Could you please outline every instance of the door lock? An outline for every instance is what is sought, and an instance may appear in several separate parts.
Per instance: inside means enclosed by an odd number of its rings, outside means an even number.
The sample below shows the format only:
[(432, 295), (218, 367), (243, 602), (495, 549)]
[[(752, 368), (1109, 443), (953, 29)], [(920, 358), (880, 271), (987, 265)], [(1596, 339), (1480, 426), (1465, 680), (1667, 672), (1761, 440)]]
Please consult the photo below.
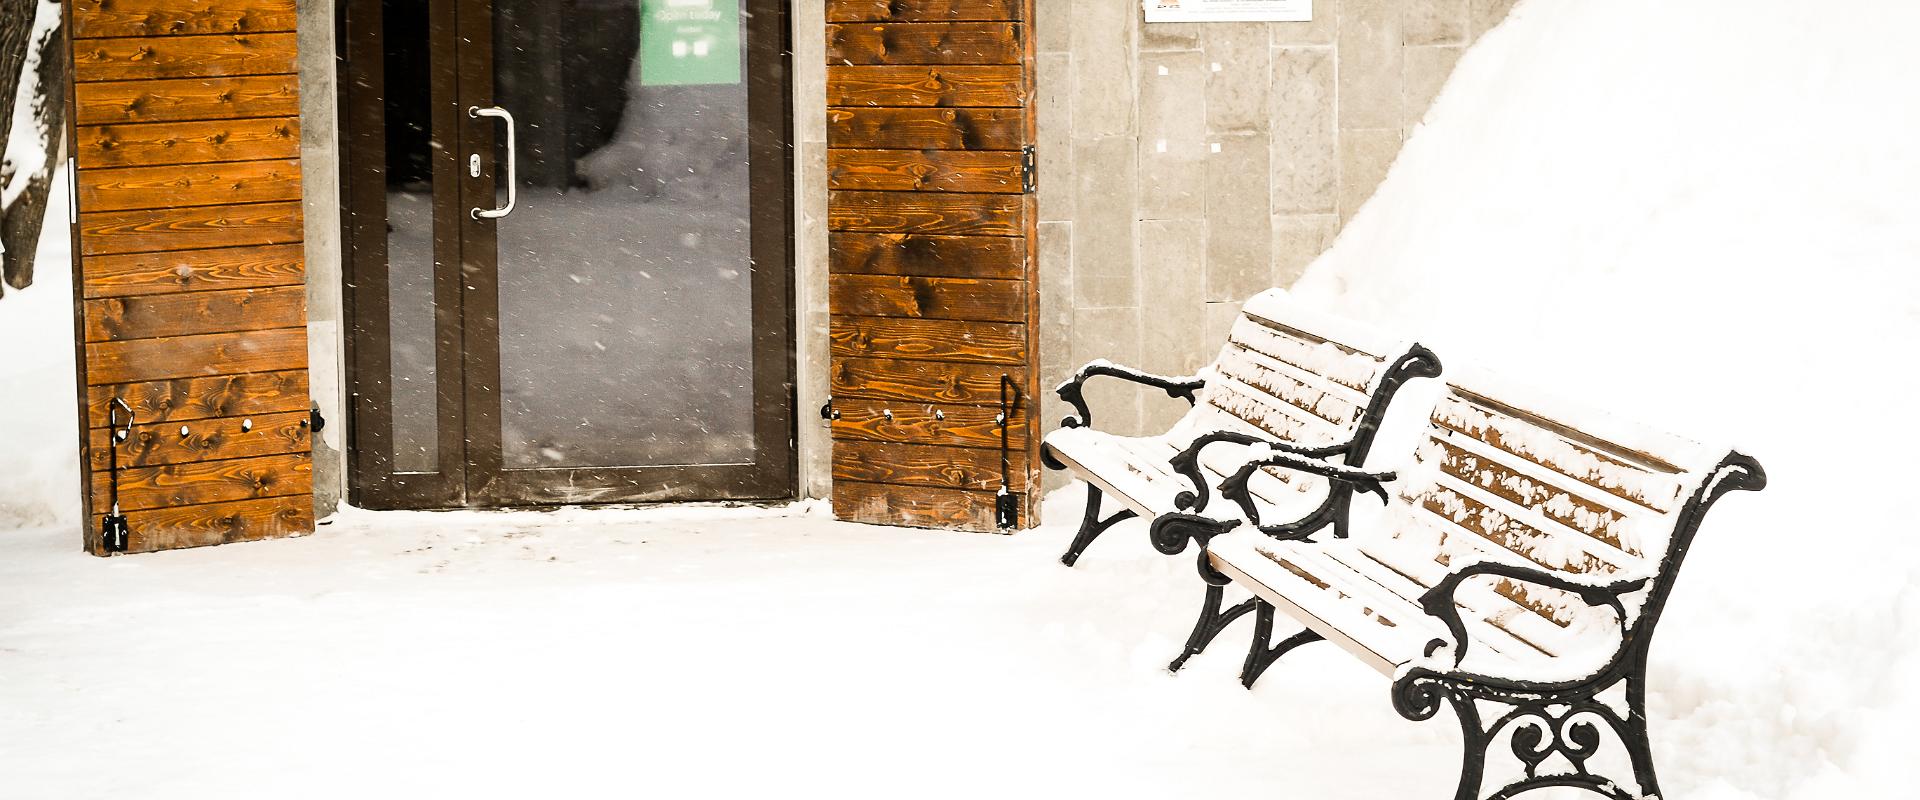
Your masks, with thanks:
[(468, 167), (470, 177), (478, 178), (481, 174), (481, 162), (480, 155), (476, 153), (469, 156)]

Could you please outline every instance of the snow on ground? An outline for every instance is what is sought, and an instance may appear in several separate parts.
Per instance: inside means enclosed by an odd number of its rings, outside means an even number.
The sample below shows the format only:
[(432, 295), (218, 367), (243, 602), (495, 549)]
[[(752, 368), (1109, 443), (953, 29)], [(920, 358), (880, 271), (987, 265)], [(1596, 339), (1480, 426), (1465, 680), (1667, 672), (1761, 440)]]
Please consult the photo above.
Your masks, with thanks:
[[(1459, 742), (1449, 719), (1409, 724), (1390, 711), (1385, 681), (1330, 646), (1290, 654), (1250, 694), (1233, 683), (1245, 621), (1175, 678), (1160, 669), (1184, 636), (1198, 591), (1190, 561), (1151, 554), (1137, 520), (1113, 529), (1073, 571), (1054, 563), (1078, 514), (1073, 490), (1050, 500), (1048, 529), (1014, 538), (892, 530), (833, 523), (817, 508), (344, 515), (310, 538), (103, 560), (78, 553), (63, 254), (44, 253), (36, 287), (0, 301), (0, 531), (0, 579), (0, 797), (787, 796), (1441, 797), (1451, 793)], [(1676, 432), (1737, 442), (1768, 466), (1771, 487), (1725, 500), (1704, 529), (1654, 646), (1650, 708), (1656, 763), (1672, 798), (1893, 797), (1907, 790), (1906, 767), (1920, 616), (1905, 465), (1916, 442), (1904, 350), (1920, 335), (1920, 227), (1911, 223), (1920, 54), (1903, 40), (1920, 22), (1904, 3), (1525, 1), (1473, 50), (1386, 183), (1300, 290), (1350, 313), (1421, 337), (1448, 359), (1483, 362)]]

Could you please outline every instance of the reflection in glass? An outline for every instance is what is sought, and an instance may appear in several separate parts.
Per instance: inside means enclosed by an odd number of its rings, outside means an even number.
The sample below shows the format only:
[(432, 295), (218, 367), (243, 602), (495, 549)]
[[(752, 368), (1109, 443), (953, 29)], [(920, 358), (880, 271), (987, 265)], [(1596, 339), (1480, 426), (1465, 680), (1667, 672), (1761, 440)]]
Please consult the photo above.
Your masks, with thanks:
[(428, 0), (384, 0), (383, 4), (385, 165), (391, 377), (391, 399), (394, 470), (402, 472), (434, 472), (439, 468), (436, 386), (432, 172), (431, 95), (428, 79)]
[(518, 206), (497, 224), (503, 450), (508, 469), (751, 462), (753, 458), (747, 95), (743, 80), (739, 0), (498, 0), (495, 29), (496, 102), (518, 117)]

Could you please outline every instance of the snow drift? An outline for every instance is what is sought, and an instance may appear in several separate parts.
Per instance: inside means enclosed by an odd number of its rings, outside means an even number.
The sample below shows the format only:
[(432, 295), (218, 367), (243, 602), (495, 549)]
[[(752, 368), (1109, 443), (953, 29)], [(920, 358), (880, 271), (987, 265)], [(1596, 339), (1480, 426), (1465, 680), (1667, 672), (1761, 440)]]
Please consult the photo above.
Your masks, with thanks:
[(1729, 497), (1706, 522), (1653, 647), (1653, 738), (1664, 768), (1679, 754), (1713, 765), (1711, 785), (1669, 784), (1678, 796), (1884, 795), (1898, 766), (1895, 720), (1913, 710), (1911, 691), (1895, 676), (1919, 672), (1915, 555), (1920, 553), (1905, 469), (1920, 441), (1909, 405), (1918, 385), (1908, 352), (1920, 338), (1920, 231), (1910, 209), (1920, 185), (1920, 98), (1911, 85), (1920, 57), (1907, 38), (1920, 27), (1920, 12), (1908, 3), (1526, 1), (1467, 55), (1379, 191), (1295, 289), (1340, 311), (1417, 337), (1453, 364), (1476, 362), (1654, 426), (1706, 441), (1731, 441), (1766, 465), (1772, 483), (1764, 493)]

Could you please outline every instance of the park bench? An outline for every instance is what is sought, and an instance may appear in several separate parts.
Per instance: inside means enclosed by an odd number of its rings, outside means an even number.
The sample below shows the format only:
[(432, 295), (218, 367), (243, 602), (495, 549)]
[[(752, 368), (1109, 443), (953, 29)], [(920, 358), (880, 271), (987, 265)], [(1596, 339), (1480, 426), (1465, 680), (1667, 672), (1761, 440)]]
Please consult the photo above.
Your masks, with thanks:
[[(1329, 471), (1321, 460), (1337, 456), (1340, 465), (1362, 466), (1393, 396), (1408, 379), (1438, 376), (1441, 365), (1430, 351), (1343, 319), (1316, 312), (1277, 289), (1253, 297), (1244, 306), (1216, 360), (1196, 377), (1175, 378), (1151, 375), (1100, 360), (1086, 365), (1056, 391), (1076, 412), (1044, 439), (1043, 462), (1052, 469), (1065, 469), (1087, 483), (1087, 505), (1081, 526), (1061, 561), (1071, 567), (1096, 537), (1117, 523), (1137, 516), (1152, 519), (1171, 512), (1214, 523), (1216, 533), (1236, 526), (1243, 516), (1230, 508), (1209, 507), (1209, 487), (1234, 472), (1247, 457), (1235, 455), (1236, 448), (1260, 443), (1264, 455), (1276, 441), (1299, 457), (1292, 470), (1265, 470), (1248, 481), (1249, 492), (1269, 518), (1288, 518), (1307, 531), (1327, 527), (1345, 536), (1352, 491), (1365, 485), (1306, 474)], [(1193, 406), (1167, 433), (1132, 438), (1098, 430), (1083, 393), (1086, 383), (1095, 377), (1112, 377), (1160, 390)], [(1222, 611), (1222, 591), (1213, 586), (1209, 610), (1204, 610), (1184, 651), (1169, 667), (1176, 670), (1225, 626), (1254, 608), (1251, 599)], [(1112, 496), (1122, 507), (1103, 519), (1101, 515), (1104, 496)]]
[[(1466, 750), (1457, 798), (1509, 797), (1544, 786), (1571, 786), (1617, 798), (1657, 797), (1644, 705), (1648, 644), (1684, 557), (1709, 506), (1730, 490), (1761, 490), (1767, 481), (1759, 464), (1745, 455), (1668, 436), (1454, 370), (1409, 467), (1392, 484), (1391, 498), (1375, 519), (1357, 519), (1350, 537), (1314, 542), (1283, 526), (1247, 526), (1222, 534), (1173, 516), (1154, 527), (1154, 544), (1169, 555), (1198, 540), (1212, 569), (1208, 584), (1239, 583), (1256, 596), (1255, 642), (1241, 675), (1248, 686), (1278, 657), (1302, 644), (1328, 639), (1391, 679), (1396, 711), (1416, 722), (1434, 716), (1443, 701), (1452, 707), (1463, 729)], [(1222, 494), (1246, 506), (1248, 477), (1268, 461), (1254, 458), (1221, 484)], [(1482, 792), (1488, 757), (1497, 755), (1516, 779), (1490, 794)], [(1276, 610), (1304, 628), (1276, 645), (1270, 644)], [(1631, 774), (1637, 793), (1617, 778)]]

